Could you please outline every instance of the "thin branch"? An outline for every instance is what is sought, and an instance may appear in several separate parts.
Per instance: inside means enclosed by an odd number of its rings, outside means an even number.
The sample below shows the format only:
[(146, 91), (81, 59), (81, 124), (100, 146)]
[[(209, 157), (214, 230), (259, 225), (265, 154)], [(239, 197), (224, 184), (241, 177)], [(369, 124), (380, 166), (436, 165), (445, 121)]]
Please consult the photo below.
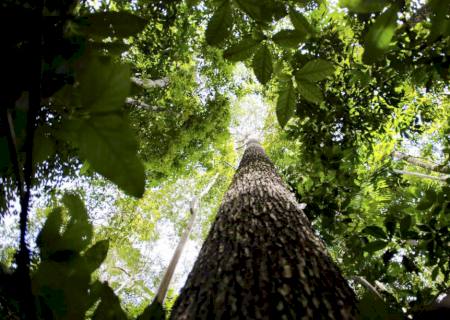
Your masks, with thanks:
[(127, 98), (126, 98), (125, 102), (128, 106), (135, 107), (139, 109), (143, 109), (155, 112), (162, 112), (167, 111), (167, 109), (160, 107), (156, 106), (152, 106), (133, 98), (129, 97)]
[(448, 175), (434, 176), (420, 173), (416, 172), (407, 171), (403, 170), (394, 169), (393, 171), (398, 174), (408, 175), (426, 179), (430, 179), (445, 182), (450, 176)]
[(169, 285), (174, 273), (175, 269), (193, 226), (198, 210), (199, 202), (210, 190), (218, 178), (218, 174), (216, 174), (210, 182), (199, 195), (193, 198), (190, 203), (190, 211), (191, 215), (187, 226), (179, 242), (166, 271), (161, 282), (156, 295), (156, 300), (162, 305), (166, 296)]
[(153, 79), (143, 79), (135, 77), (131, 77), (131, 81), (137, 85), (146, 89), (161, 88), (166, 87), (169, 83), (169, 79), (170, 78), (166, 77), (159, 79), (151, 80)]
[(352, 281), (353, 279), (356, 283), (357, 282), (362, 285), (371, 292), (375, 295), (382, 300), (383, 300), (382, 296), (381, 295), (376, 289), (376, 288), (369, 283), (364, 277), (360, 276), (356, 276), (352, 277)]
[(446, 174), (450, 173), (450, 168), (443, 165), (438, 164), (430, 162), (424, 161), (418, 157), (412, 156), (399, 151), (395, 151), (391, 154), (400, 160), (403, 160), (413, 165), (421, 167), (425, 169), (441, 173), (445, 173)]

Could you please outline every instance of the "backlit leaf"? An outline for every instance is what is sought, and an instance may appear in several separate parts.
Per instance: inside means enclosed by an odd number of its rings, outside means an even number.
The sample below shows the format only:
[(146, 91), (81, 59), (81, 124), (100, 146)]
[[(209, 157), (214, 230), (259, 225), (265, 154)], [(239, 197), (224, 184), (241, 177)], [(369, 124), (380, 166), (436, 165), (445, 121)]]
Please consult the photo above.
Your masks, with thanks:
[(244, 60), (252, 56), (259, 45), (260, 41), (247, 37), (248, 38), (244, 38), (238, 43), (225, 50), (223, 54), (224, 58), (225, 58), (231, 61), (239, 61)]
[(281, 30), (272, 37), (272, 39), (275, 43), (281, 47), (288, 48), (296, 48), (300, 42), (304, 41), (306, 38), (306, 34), (304, 33), (299, 32), (296, 30)]
[(311, 102), (318, 104), (323, 101), (324, 98), (321, 89), (314, 83), (309, 81), (303, 80), (297, 80), (297, 89), (299, 93), (300, 93), (302, 97)]
[(82, 23), (87, 25), (84, 29), (87, 34), (104, 38), (109, 37), (117, 37), (126, 38), (137, 34), (142, 31), (147, 24), (147, 20), (125, 11), (119, 12), (109, 11), (107, 12), (96, 12), (82, 17)]
[(300, 70), (298, 70), (295, 74), (296, 79), (301, 80), (305, 80), (313, 82), (322, 80), (330, 76), (334, 73), (334, 68), (333, 64), (327, 61), (321, 59), (318, 59), (307, 62)]
[(340, 0), (339, 4), (340, 4), (341, 7), (345, 7), (349, 9), (351, 11), (359, 13), (365, 13), (378, 12), (382, 11), (384, 7), (391, 3), (387, 0)]
[(365, 64), (370, 64), (382, 58), (384, 53), (388, 50), (395, 32), (397, 24), (397, 15), (398, 7), (394, 4), (385, 12), (378, 16), (366, 35), (365, 37), (364, 48), (363, 60)]
[(141, 162), (137, 157), (137, 145), (134, 135), (125, 118), (118, 114), (107, 114), (103, 115), (92, 116), (86, 119), (80, 119), (66, 120), (63, 126), (65, 133), (68, 138), (79, 150), (79, 155), (81, 159), (88, 161), (94, 170), (109, 179), (127, 193), (136, 197), (143, 196), (145, 180), (144, 168)]
[(270, 50), (265, 46), (261, 46), (259, 50), (256, 53), (253, 58), (252, 64), (253, 70), (257, 78), (260, 83), (265, 84), (270, 80), (273, 72), (273, 67), (272, 56)]
[(291, 77), (286, 76), (281, 80), (279, 81), (278, 94), (278, 98), (276, 108), (276, 113), (278, 122), (282, 128), (286, 125), (290, 118), (294, 115), (295, 111), (296, 103), (296, 95)]
[(226, 0), (218, 7), (209, 21), (207, 27), (205, 34), (206, 40), (208, 44), (213, 45), (217, 45), (219, 44), (230, 35), (232, 24), (233, 24), (231, 7), (229, 1)]
[(373, 226), (368, 226), (363, 229), (362, 232), (362, 233), (370, 235), (377, 238), (386, 238), (387, 236), (385, 232), (382, 228), (378, 226), (372, 225)]
[(291, 21), (293, 25), (298, 32), (307, 34), (312, 35), (315, 31), (314, 29), (305, 17), (300, 13), (294, 10), (290, 10), (289, 15)]

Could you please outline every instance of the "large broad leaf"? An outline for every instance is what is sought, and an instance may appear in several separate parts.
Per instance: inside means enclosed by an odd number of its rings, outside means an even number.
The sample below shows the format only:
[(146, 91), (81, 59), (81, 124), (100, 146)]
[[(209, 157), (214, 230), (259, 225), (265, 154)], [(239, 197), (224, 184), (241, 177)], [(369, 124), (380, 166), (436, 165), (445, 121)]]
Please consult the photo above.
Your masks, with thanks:
[(362, 231), (362, 233), (370, 235), (377, 238), (386, 238), (387, 236), (385, 232), (381, 227), (373, 225), (374, 226), (369, 226), (365, 227)]
[(323, 101), (324, 98), (321, 89), (314, 83), (309, 81), (303, 80), (297, 80), (297, 89), (301, 95), (303, 97), (307, 100), (311, 102), (319, 104), (319, 103)]
[(327, 61), (321, 59), (317, 59), (308, 62), (299, 70), (296, 72), (295, 76), (297, 80), (318, 81), (322, 80), (330, 76), (334, 73), (334, 68), (333, 64)]
[(205, 34), (206, 40), (208, 44), (213, 45), (218, 45), (226, 38), (230, 35), (232, 24), (233, 24), (231, 8), (230, 4), (228, 0), (226, 0), (217, 8), (212, 17), (209, 21), (207, 27)]
[(408, 215), (406, 215), (400, 222), (400, 232), (402, 236), (402, 237), (406, 237), (407, 234), (409, 230), (412, 225), (412, 216)]
[(292, 80), (290, 76), (284, 75), (279, 83), (278, 94), (278, 98), (276, 108), (276, 113), (278, 122), (282, 128), (286, 125), (290, 118), (294, 115), (295, 111), (296, 103), (296, 94)]
[(75, 194), (66, 193), (61, 200), (69, 212), (69, 220), (62, 236), (61, 245), (61, 249), (66, 250), (70, 250), (75, 252), (79, 252), (85, 249), (89, 244), (92, 238), (93, 232), (93, 228), (88, 219), (88, 214), (82, 200)]
[(104, 112), (120, 110), (126, 98), (129, 94), (131, 87), (131, 83), (130, 79), (131, 75), (130, 67), (128, 65), (113, 63), (108, 60), (103, 60), (97, 57), (93, 57), (81, 69), (76, 77), (79, 84), (79, 91), (81, 107), (92, 112)]
[(304, 33), (310, 35), (314, 34), (315, 30), (314, 29), (305, 17), (300, 13), (294, 10), (290, 10), (289, 15), (291, 21), (293, 25), (298, 32)]
[(271, 19), (272, 12), (268, 12), (266, 11), (267, 7), (262, 0), (235, 0), (241, 10), (243, 11), (256, 21), (262, 21), (269, 22)]
[(306, 39), (307, 35), (308, 34), (300, 32), (297, 30), (282, 30), (275, 34), (272, 38), (272, 39), (275, 43), (281, 47), (288, 48), (296, 48), (300, 42), (304, 41)]
[(49, 214), (42, 228), (37, 237), (36, 243), (40, 250), (40, 254), (41, 260), (46, 260), (52, 253), (58, 249), (56, 245), (60, 243), (61, 237), (60, 230), (63, 222), (62, 215), (62, 209), (63, 208), (59, 207), (52, 210)]
[(128, 318), (126, 314), (122, 309), (120, 305), (120, 301), (118, 297), (114, 293), (114, 291), (110, 288), (106, 282), (101, 284), (103, 285), (100, 290), (100, 294), (101, 300), (94, 313), (92, 317), (93, 320), (127, 320)]
[(246, 59), (252, 56), (256, 49), (259, 45), (261, 41), (252, 38), (246, 37), (248, 38), (244, 38), (238, 43), (225, 50), (223, 54), (224, 58), (233, 61), (241, 61)]
[(84, 257), (86, 261), (86, 265), (88, 266), (89, 272), (92, 272), (99, 268), (101, 264), (105, 259), (106, 258), (109, 247), (109, 241), (107, 240), (102, 240), (100, 241), (99, 241), (91, 247), (85, 252)]
[(150, 305), (146, 307), (143, 313), (137, 317), (137, 320), (164, 320), (165, 318), (165, 311), (162, 305), (155, 299)]
[(450, 36), (450, 20), (448, 17), (450, 14), (450, 5), (448, 4), (448, 0), (428, 0), (428, 5), (431, 9), (433, 13), (431, 17), (431, 23), (432, 23), (430, 31), (430, 39), (434, 40), (441, 35), (446, 36)]
[(349, 9), (350, 11), (360, 13), (364, 13), (379, 12), (383, 10), (383, 8), (387, 6), (392, 1), (384, 0), (340, 0), (339, 4), (340, 4), (341, 7), (345, 7)]
[(137, 157), (137, 144), (133, 133), (129, 127), (125, 118), (119, 114), (106, 114), (104, 115), (93, 115), (89, 118), (85, 119), (79, 119), (67, 120), (63, 123), (64, 133), (69, 140), (79, 149), (79, 155), (81, 159), (88, 161), (94, 170), (109, 179), (127, 193), (137, 197), (141, 197), (144, 191), (145, 178), (143, 165)]
[(117, 12), (110, 11), (106, 12), (98, 12), (81, 17), (82, 24), (86, 25), (84, 29), (89, 35), (105, 38), (108, 37), (116, 37), (125, 38), (133, 36), (142, 31), (147, 24), (147, 20), (146, 20), (128, 12)]
[(253, 58), (252, 64), (253, 70), (257, 78), (260, 83), (265, 84), (270, 80), (273, 72), (273, 67), (272, 56), (270, 50), (265, 46), (261, 46), (259, 50), (258, 50)]
[(380, 240), (376, 240), (374, 241), (369, 243), (365, 245), (364, 250), (368, 252), (374, 252), (382, 249), (386, 247), (388, 243), (387, 241)]
[(370, 28), (368, 32), (365, 37), (364, 48), (363, 60), (365, 64), (370, 64), (382, 58), (384, 54), (388, 49), (395, 32), (397, 24), (397, 16), (398, 6), (392, 5), (387, 11), (378, 16), (374, 23)]

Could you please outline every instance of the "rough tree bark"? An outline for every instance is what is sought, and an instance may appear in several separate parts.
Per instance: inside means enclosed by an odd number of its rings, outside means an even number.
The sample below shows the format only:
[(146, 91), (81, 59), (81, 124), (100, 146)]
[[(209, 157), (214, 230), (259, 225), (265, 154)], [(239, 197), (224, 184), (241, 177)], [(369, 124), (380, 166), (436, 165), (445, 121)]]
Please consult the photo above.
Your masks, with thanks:
[(250, 141), (229, 189), (225, 195), (215, 221), (184, 287), (172, 310), (171, 319), (181, 320), (186, 319), (354, 319), (356, 312), (356, 302), (354, 294), (329, 257), (321, 240), (315, 235), (310, 223), (293, 196), (277, 174), (273, 165), (257, 141)]

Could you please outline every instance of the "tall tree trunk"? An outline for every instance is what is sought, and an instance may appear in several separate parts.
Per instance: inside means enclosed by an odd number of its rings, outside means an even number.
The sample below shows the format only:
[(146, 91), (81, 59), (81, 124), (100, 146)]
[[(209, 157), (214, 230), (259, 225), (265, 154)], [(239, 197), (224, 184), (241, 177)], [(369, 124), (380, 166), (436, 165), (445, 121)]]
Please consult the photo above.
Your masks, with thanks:
[(170, 319), (354, 319), (356, 311), (354, 294), (329, 257), (321, 240), (315, 235), (307, 218), (292, 195), (278, 176), (273, 165), (257, 141), (250, 141), (230, 187), (224, 198), (214, 223), (183, 289), (172, 310)]

